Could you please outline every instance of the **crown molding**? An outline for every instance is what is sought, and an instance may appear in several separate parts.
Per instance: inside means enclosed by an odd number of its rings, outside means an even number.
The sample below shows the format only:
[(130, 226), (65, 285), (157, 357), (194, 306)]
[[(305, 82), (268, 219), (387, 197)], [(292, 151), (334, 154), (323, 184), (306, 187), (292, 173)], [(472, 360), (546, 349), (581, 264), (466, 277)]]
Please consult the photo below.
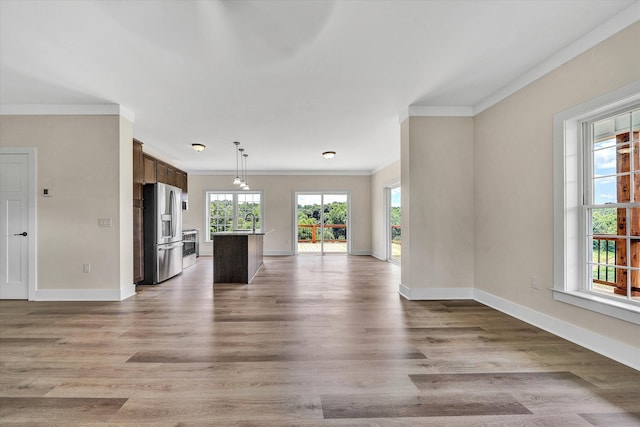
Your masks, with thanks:
[(595, 28), (532, 68), (528, 71), (489, 96), (472, 106), (431, 106), (411, 105), (404, 111), (399, 114), (399, 122), (401, 123), (409, 117), (442, 117), (446, 116), (455, 117), (472, 117), (493, 106), (571, 60), (640, 20), (640, 1), (638, 1), (602, 24)]
[(399, 115), (399, 122), (401, 123), (409, 117), (473, 117), (473, 108), (468, 106), (431, 106), (411, 105)]
[(116, 115), (121, 116), (130, 121), (135, 123), (135, 114), (130, 110), (118, 104), (2, 104), (0, 107), (0, 115)]
[(528, 71), (499, 90), (473, 106), (473, 115), (476, 115), (508, 97), (571, 60), (640, 20), (640, 0), (599, 26), (595, 28)]
[(401, 160), (400, 158), (396, 158), (392, 160), (379, 166), (369, 171), (370, 176), (371, 175), (374, 175), (379, 172), (388, 167)]

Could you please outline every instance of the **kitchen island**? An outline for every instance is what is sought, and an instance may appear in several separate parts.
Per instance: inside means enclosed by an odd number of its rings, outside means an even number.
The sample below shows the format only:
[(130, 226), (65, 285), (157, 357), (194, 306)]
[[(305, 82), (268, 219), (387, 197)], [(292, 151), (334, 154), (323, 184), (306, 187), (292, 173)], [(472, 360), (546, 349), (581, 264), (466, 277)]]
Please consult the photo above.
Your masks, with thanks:
[(247, 231), (249, 232), (222, 232), (213, 234), (213, 283), (250, 283), (263, 262), (263, 237), (265, 233)]

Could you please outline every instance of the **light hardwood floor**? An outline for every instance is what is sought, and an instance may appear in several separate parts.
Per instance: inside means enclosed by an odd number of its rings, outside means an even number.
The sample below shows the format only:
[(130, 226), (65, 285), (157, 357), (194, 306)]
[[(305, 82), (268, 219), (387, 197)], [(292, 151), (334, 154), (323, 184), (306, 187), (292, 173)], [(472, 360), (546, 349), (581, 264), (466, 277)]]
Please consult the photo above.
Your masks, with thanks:
[(156, 286), (140, 286), (137, 295), (123, 302), (59, 303), (0, 301), (0, 425), (297, 426), (476, 426), (480, 425), (617, 426), (640, 425), (640, 373), (473, 301), (405, 301), (397, 293), (401, 267), (368, 257), (304, 256), (268, 258), (251, 285), (212, 284), (212, 259), (204, 257), (178, 277)]

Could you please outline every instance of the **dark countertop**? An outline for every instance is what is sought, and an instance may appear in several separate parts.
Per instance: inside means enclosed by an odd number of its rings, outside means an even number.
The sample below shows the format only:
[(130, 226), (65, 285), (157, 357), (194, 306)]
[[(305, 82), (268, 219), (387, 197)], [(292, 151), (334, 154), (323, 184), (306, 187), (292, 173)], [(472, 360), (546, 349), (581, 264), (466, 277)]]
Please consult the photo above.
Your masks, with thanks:
[(258, 230), (257, 229), (255, 233), (250, 230), (243, 231), (245, 230), (241, 231), (237, 231), (219, 232), (213, 233), (213, 236), (220, 235), (242, 235), (240, 236), (247, 235), (264, 235), (267, 233)]

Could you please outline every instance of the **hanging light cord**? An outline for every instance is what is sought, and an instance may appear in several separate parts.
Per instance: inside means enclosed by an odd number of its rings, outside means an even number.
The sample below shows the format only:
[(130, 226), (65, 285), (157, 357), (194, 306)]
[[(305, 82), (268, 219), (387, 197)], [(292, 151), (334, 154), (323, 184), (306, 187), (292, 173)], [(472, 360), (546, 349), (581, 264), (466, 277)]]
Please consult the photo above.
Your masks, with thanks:
[(247, 180), (247, 174), (246, 165), (248, 154), (245, 153), (243, 156), (244, 156), (244, 181), (246, 185), (244, 189), (248, 190), (250, 188), (248, 188), (249, 186)]

